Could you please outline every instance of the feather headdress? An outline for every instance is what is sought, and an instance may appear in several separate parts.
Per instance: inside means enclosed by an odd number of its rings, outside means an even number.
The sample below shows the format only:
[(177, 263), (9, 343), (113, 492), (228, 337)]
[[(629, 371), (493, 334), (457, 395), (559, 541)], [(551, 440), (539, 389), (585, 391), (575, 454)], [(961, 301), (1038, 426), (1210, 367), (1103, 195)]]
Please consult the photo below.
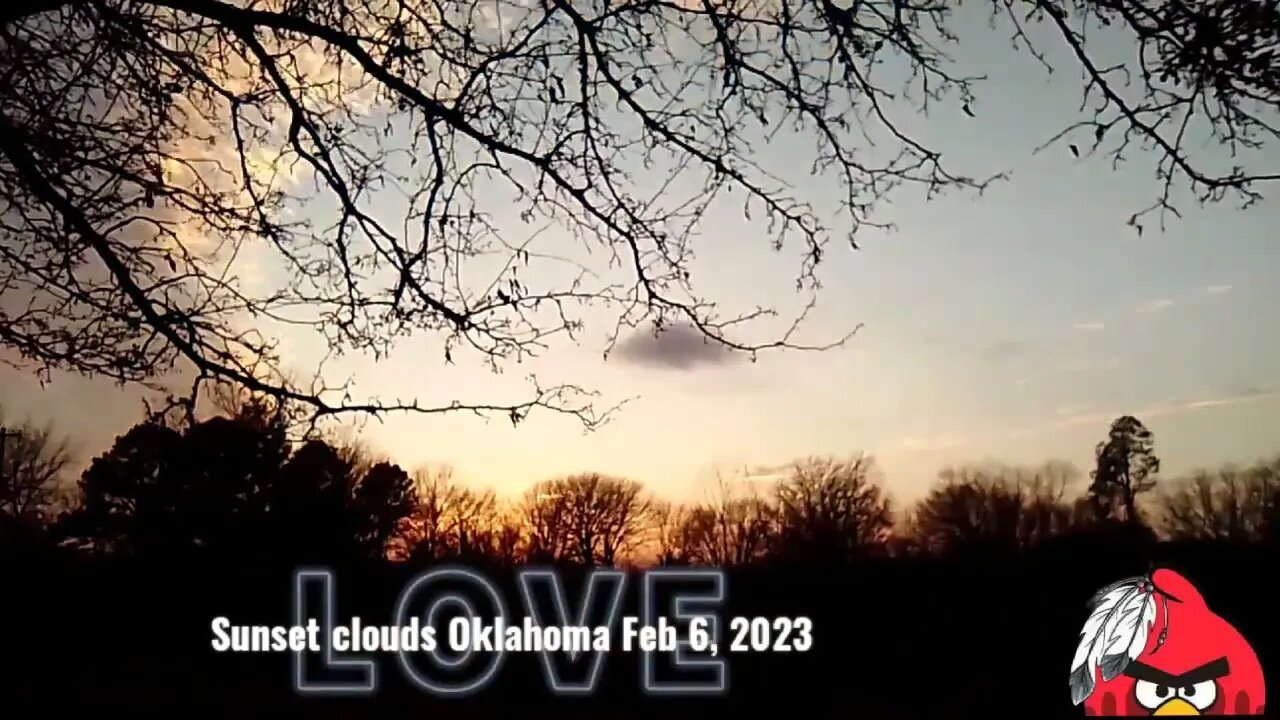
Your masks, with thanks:
[[(1070, 684), (1073, 704), (1080, 705), (1095, 689), (1097, 672), (1100, 668), (1103, 681), (1109, 681), (1122, 674), (1128, 664), (1139, 656), (1146, 646), (1156, 618), (1158, 602), (1156, 588), (1149, 577), (1141, 576), (1118, 581), (1098, 591), (1089, 602), (1090, 614), (1080, 635), (1080, 640), (1071, 665)], [(1167, 604), (1165, 610), (1165, 623), (1153, 652), (1163, 644), (1167, 635)]]

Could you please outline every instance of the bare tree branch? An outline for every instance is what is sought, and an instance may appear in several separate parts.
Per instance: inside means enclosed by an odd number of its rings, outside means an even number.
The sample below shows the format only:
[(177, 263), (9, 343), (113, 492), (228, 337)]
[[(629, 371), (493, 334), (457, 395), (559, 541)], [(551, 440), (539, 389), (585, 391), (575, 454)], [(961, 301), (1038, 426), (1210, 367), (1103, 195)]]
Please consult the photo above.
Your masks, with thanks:
[[(467, 411), (519, 422), (536, 409), (568, 414), (594, 429), (616, 411), (579, 386), (530, 378), (524, 395), (446, 399), (354, 399), (355, 384), (329, 378), (325, 362), (281, 351), (283, 337), (314, 336), (329, 354), (386, 358), (406, 336), (430, 338), (440, 353), (423, 367), (475, 361), (498, 374), (602, 326), (605, 358), (622, 334), (679, 324), (734, 352), (839, 348), (855, 331), (806, 340), (804, 325), (820, 291), (817, 270), (837, 240), (853, 244), (861, 228), (883, 226), (877, 210), (900, 188), (982, 190), (991, 180), (959, 174), (897, 118), (953, 103), (972, 116), (980, 77), (962, 75), (951, 65), (955, 3), (872, 1), (845, 8), (827, 0), (659, 0), (442, 3), (437, 0), (50, 0), (4, 10), (0, 26), (0, 341), (5, 361), (44, 372), (58, 368), (174, 392), (175, 381), (189, 387), (185, 408), (210, 384), (230, 384), (311, 412), (313, 420), (348, 413)], [(1173, 213), (1179, 181), (1208, 203), (1231, 197), (1254, 203), (1275, 173), (1248, 169), (1276, 133), (1276, 9), (1263, 0), (1032, 2), (1001, 0), (990, 7), (1013, 28), (1019, 47), (1044, 60), (1026, 28), (1043, 21), (1064, 41), (1084, 74), (1087, 119), (1067, 130), (1091, 129), (1117, 162), (1136, 144), (1154, 151), (1162, 196), (1153, 208)], [(800, 312), (773, 325), (776, 307), (723, 308), (693, 273), (708, 211), (733, 198), (774, 250), (796, 252)], [(810, 143), (802, 162), (842, 191), (838, 209), (816, 208), (761, 161), (757, 149), (779, 138)], [(1135, 42), (1138, 72), (1101, 61), (1085, 31), (1101, 22)], [(1242, 157), (1238, 168), (1214, 171), (1192, 154), (1197, 132)]]
[(3, 413), (0, 411), (0, 515), (34, 526), (44, 525), (68, 496), (68, 488), (63, 485), (64, 474), (73, 459), (69, 443), (64, 439), (56, 436), (51, 426), (37, 426), (27, 421), (15, 427), (5, 427)]

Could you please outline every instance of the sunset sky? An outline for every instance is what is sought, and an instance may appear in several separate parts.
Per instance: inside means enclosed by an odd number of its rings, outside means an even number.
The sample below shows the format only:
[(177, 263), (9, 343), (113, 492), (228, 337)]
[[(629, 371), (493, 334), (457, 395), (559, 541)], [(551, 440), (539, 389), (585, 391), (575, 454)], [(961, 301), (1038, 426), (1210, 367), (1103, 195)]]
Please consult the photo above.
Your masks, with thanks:
[[(682, 345), (677, 334), (655, 349), (637, 340), (605, 362), (601, 357), (603, 327), (593, 327), (580, 346), (559, 345), (540, 362), (510, 372), (538, 371), (546, 382), (576, 382), (600, 390), (607, 402), (637, 396), (612, 423), (587, 436), (571, 419), (537, 413), (516, 429), (502, 418), (397, 416), (365, 428), (365, 439), (406, 466), (447, 462), (468, 482), (512, 492), (552, 475), (587, 470), (630, 476), (673, 498), (695, 499), (706, 489), (713, 468), (770, 467), (807, 454), (870, 452), (877, 456), (895, 496), (917, 497), (942, 465), (991, 458), (1020, 463), (1063, 457), (1086, 469), (1112, 418), (1132, 413), (1152, 427), (1168, 474), (1227, 461), (1248, 462), (1280, 451), (1280, 246), (1275, 242), (1280, 218), (1275, 202), (1241, 213), (1229, 205), (1199, 209), (1188, 203), (1163, 235), (1152, 220), (1141, 238), (1124, 221), (1158, 193), (1149, 159), (1135, 153), (1130, 165), (1113, 172), (1105, 160), (1075, 160), (1063, 145), (1034, 156), (1032, 151), (1069, 120), (1080, 103), (1073, 71), (1051, 78), (1035, 62), (1013, 61), (1001, 34), (958, 51), (959, 60), (989, 75), (971, 119), (957, 113), (903, 120), (939, 148), (953, 166), (976, 176), (1010, 169), (1013, 179), (993, 186), (983, 198), (959, 193), (929, 202), (903, 193), (880, 216), (898, 223), (898, 233), (866, 232), (858, 252), (836, 247), (821, 272), (826, 287), (805, 338), (821, 342), (862, 323), (865, 327), (842, 351), (765, 354), (758, 363)], [(702, 293), (740, 311), (759, 304), (794, 308), (794, 262), (776, 255), (735, 205), (725, 205), (706, 219), (697, 265)], [(60, 375), (43, 391), (34, 380), (0, 365), (0, 398), (10, 415), (56, 420), (88, 459), (138, 417), (138, 404), (113, 389)], [(348, 362), (363, 392), (440, 401), (483, 397), (494, 381), (482, 368), (442, 368), (439, 348), (410, 341), (387, 362)], [(794, 192), (819, 202), (834, 203), (838, 190), (799, 167)], [(783, 140), (761, 149), (761, 164), (785, 168), (806, 151)], [(320, 348), (307, 337), (285, 337), (291, 361), (304, 368), (317, 359)]]

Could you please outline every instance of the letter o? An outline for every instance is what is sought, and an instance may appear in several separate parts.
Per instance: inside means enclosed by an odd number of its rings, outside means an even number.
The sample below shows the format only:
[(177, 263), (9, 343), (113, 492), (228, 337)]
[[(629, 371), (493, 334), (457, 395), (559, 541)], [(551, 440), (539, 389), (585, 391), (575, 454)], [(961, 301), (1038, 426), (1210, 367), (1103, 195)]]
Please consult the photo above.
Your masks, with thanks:
[(465, 653), (471, 649), (471, 619), (468, 617), (454, 617), (449, 624), (449, 645), (452, 650)]
[[(471, 647), (474, 643), (471, 622), (473, 618), (507, 618), (508, 614), (503, 599), (497, 588), (481, 574), (462, 567), (443, 567), (428, 571), (419, 576), (405, 588), (397, 602), (394, 616), (396, 625), (403, 626), (409, 624), (410, 604), (417, 595), (433, 585), (470, 585), (475, 592), (442, 588), (430, 601), (424, 613), (427, 627), (436, 627), (435, 618), (442, 606), (453, 604), (462, 607), (463, 616), (451, 619), (448, 626), (449, 646), (462, 656), (455, 659), (442, 656), (439, 642), (434, 649), (425, 653), (398, 652), (398, 661), (407, 679), (430, 694), (460, 696), (473, 694), (488, 685), (496, 675), (507, 657), (500, 645), (495, 652), (481, 654), (484, 662), (473, 672), (462, 670), (477, 653)], [(466, 674), (470, 677), (446, 680), (435, 673), (440, 670), (451, 671), (453, 675)], [(421, 661), (424, 654), (435, 665), (429, 672), (414, 663)], [(479, 609), (471, 600), (481, 600)]]

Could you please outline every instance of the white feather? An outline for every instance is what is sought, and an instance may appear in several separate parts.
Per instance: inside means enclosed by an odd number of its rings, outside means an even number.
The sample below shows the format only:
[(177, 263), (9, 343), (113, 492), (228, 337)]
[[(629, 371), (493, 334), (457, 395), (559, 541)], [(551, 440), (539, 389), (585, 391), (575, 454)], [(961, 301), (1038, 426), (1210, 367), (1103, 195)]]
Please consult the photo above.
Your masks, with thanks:
[(1137, 585), (1126, 584), (1114, 588), (1096, 598), (1080, 635), (1080, 641), (1071, 665), (1073, 670), (1084, 664), (1090, 655), (1101, 655), (1102, 647), (1096, 641), (1103, 631), (1105, 623), (1112, 618), (1112, 612)]
[(1078, 705), (1090, 695), (1096, 683), (1095, 678), (1105, 650), (1112, 646), (1110, 640), (1118, 626), (1117, 617), (1121, 616), (1121, 606), (1129, 607), (1136, 598), (1142, 599), (1146, 594), (1137, 591), (1142, 578), (1131, 578), (1108, 586), (1095, 595), (1091, 603), (1091, 611), (1081, 632), (1079, 642), (1071, 666), (1071, 688), (1074, 704)]
[(1156, 602), (1153, 591), (1131, 593), (1106, 624), (1101, 644), (1103, 648), (1100, 664), (1103, 670), (1103, 680), (1110, 680), (1119, 675), (1127, 664), (1137, 658), (1145, 647), (1156, 618)]

